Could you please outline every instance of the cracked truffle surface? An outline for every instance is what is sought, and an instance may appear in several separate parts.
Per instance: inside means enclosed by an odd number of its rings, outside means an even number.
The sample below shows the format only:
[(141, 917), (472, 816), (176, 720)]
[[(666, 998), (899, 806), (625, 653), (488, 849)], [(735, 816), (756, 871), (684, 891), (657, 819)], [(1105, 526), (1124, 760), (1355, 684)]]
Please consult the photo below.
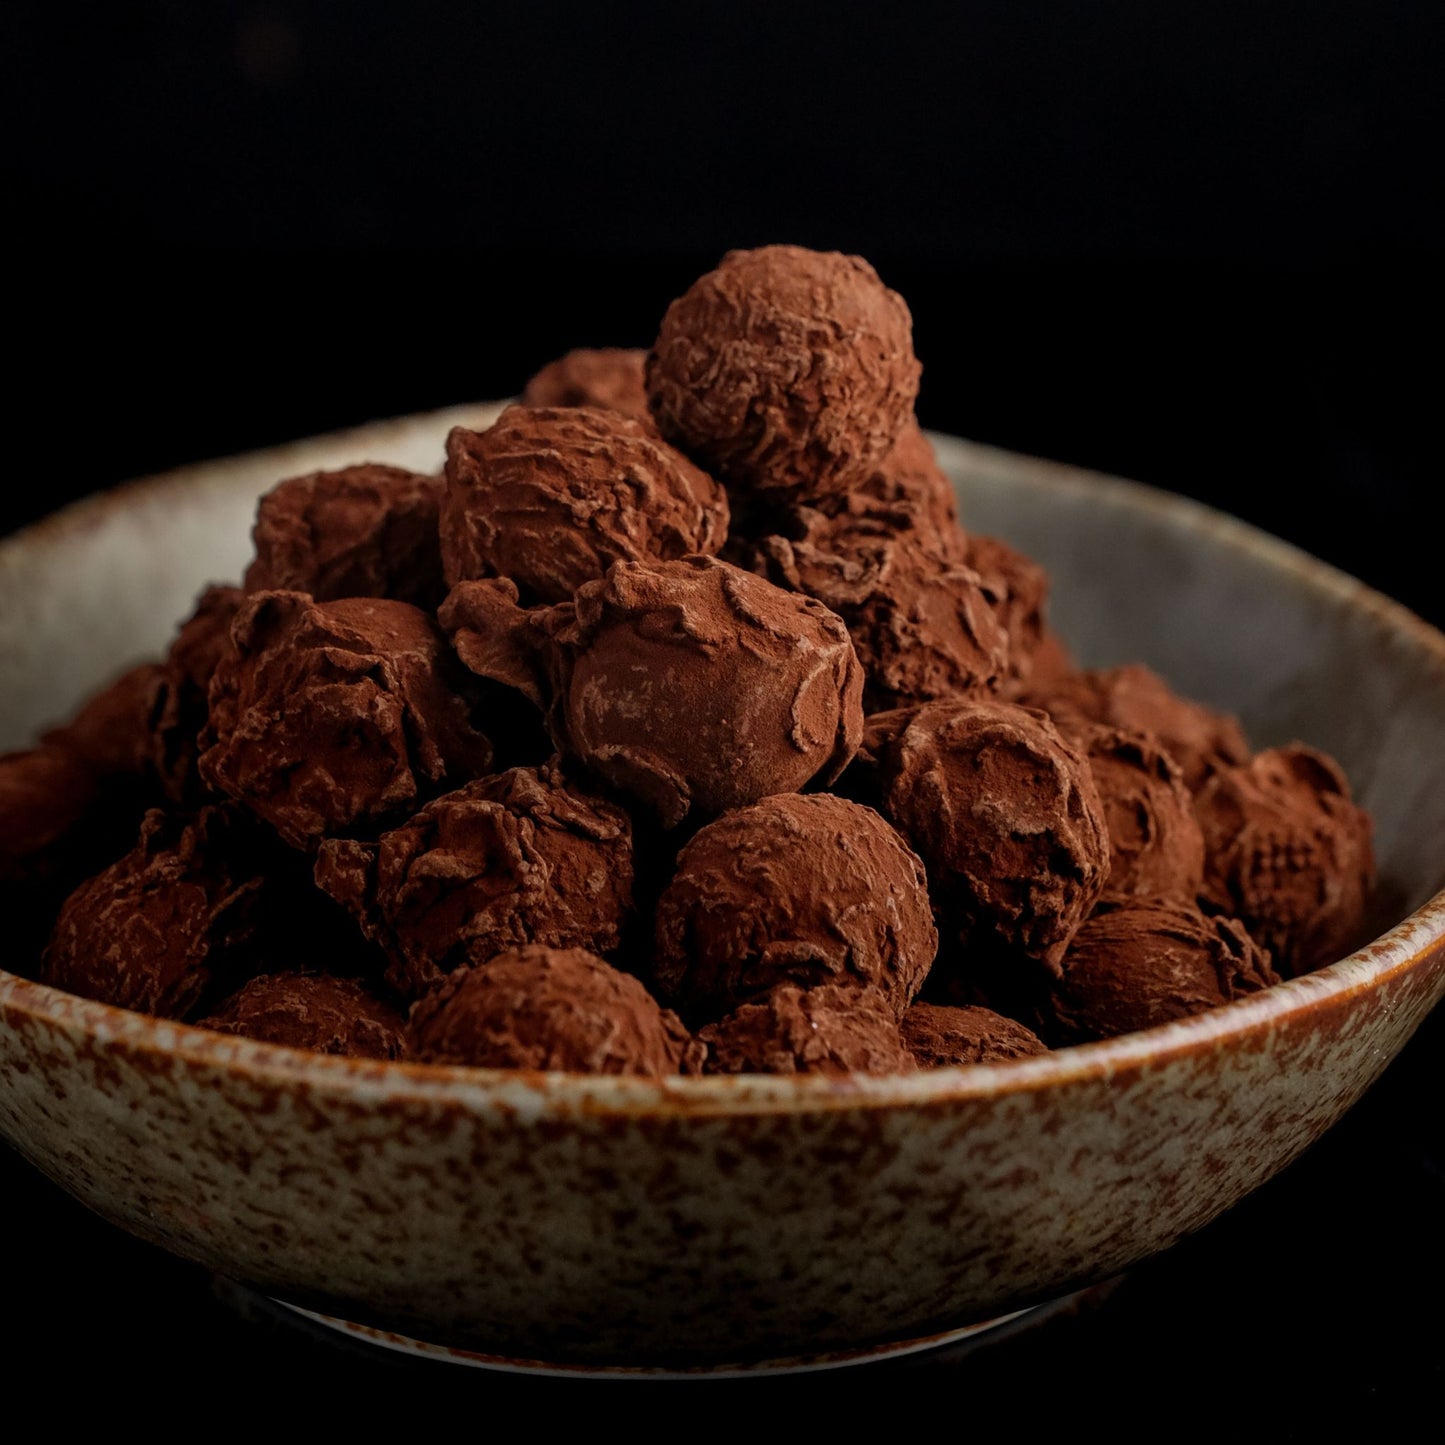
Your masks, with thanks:
[(1047, 1007), (1047, 1028), (1065, 1044), (1101, 1039), (1187, 1017), (1280, 982), (1268, 955), (1235, 919), (1205, 916), (1195, 905), (1163, 900), (1110, 899), (1101, 905), (1077, 932)]
[(901, 1026), (903, 1041), (919, 1066), (925, 1068), (986, 1063), (996, 1063), (1048, 1053), (1046, 1045), (1027, 1026), (983, 1006), (955, 1006), (920, 1002), (912, 1004), (903, 1015)]
[(1065, 735), (1082, 736), (1093, 723), (1153, 736), (1182, 768), (1187, 786), (1195, 792), (1220, 768), (1241, 765), (1250, 759), (1248, 743), (1237, 719), (1175, 694), (1164, 680), (1142, 664), (1130, 664), (1110, 669), (1074, 672), (1047, 679), (1021, 693), (1020, 703), (1046, 711)]
[(535, 945), (506, 951), (484, 964), (460, 969), (413, 1008), (409, 1027), (413, 1058), (430, 1063), (652, 1077), (674, 1076), (697, 1050), (682, 1022), (653, 999), (641, 982), (581, 948), (558, 949)]
[(596, 349), (575, 349), (545, 366), (528, 381), (521, 397), (522, 404), (531, 407), (595, 407), (618, 412), (653, 425), (646, 394), (644, 373), (645, 349), (600, 348)]
[(976, 943), (1028, 956), (1056, 974), (1072, 937), (1102, 892), (1109, 868), (1109, 843), (1102, 805), (1086, 758), (1041, 713), (995, 701), (953, 700), (925, 705), (908, 718), (880, 718), (876, 738), (883, 756), (884, 810), (924, 860), (940, 912), (966, 949)]
[(478, 964), (523, 943), (613, 953), (632, 909), (633, 866), (631, 824), (624, 810), (569, 785), (554, 765), (517, 768), (440, 797), (376, 841), (329, 840), (321, 845), (315, 870), (317, 885), (349, 910), (389, 957), (388, 981), (404, 996), (417, 997), (459, 966)]
[(283, 972), (254, 976), (199, 1023), (200, 1027), (275, 1044), (327, 1054), (376, 1059), (398, 1059), (405, 1055), (405, 1022), (397, 1012), (355, 979), (322, 974)]
[(303, 593), (259, 592), (242, 603), (231, 630), (234, 650), (222, 659), (213, 678), (199, 770), (204, 781), (269, 822), (292, 847), (308, 848), (328, 834), (349, 831), (407, 811), (444, 780), (462, 781), (488, 769), (491, 745), (470, 723), (468, 705), (454, 689), (465, 679), (431, 618), (410, 604), (384, 599), (345, 599), (319, 604)]
[(831, 515), (805, 506), (792, 513), (793, 534), (764, 537), (752, 551), (752, 568), (784, 588), (816, 598), (844, 620), (865, 673), (864, 704), (869, 713), (946, 696), (997, 689), (1009, 665), (1009, 640), (997, 611), (1000, 595), (987, 590), (980, 575), (960, 562), (949, 563), (919, 529), (914, 511), (853, 495)]
[(704, 1072), (714, 1074), (761, 1073), (771, 1074), (832, 1073), (899, 1074), (917, 1070), (913, 1055), (904, 1047), (895, 1010), (877, 990), (827, 984), (807, 989), (784, 983), (755, 1000), (742, 1004), (720, 1021), (700, 1030), (697, 1041), (707, 1048)]
[(548, 709), (548, 727), (558, 748), (671, 828), (690, 815), (712, 816), (768, 795), (832, 781), (852, 757), (862, 732), (862, 673), (844, 622), (820, 604), (711, 557), (693, 557), (670, 563), (617, 563), (604, 580), (581, 587), (573, 604), (525, 614), (501, 583), (469, 583), (455, 589), (441, 615), (464, 662), (476, 672), (525, 691)]
[(291, 590), (309, 593), (318, 603), (352, 597), (388, 597), (432, 610), (445, 594), (437, 535), (442, 479), (390, 466), (365, 464), (334, 471), (313, 473), (283, 481), (261, 498), (252, 535), (256, 554), (245, 575), (245, 591)]
[(729, 510), (723, 489), (647, 425), (621, 414), (592, 408), (535, 408), (513, 405), (485, 432), (454, 428), (447, 442), (446, 493), (441, 516), (441, 547), (449, 583), (488, 577), (509, 577), (530, 603), (567, 602), (582, 584), (601, 578), (614, 561), (673, 560), (689, 554), (717, 552), (728, 534)]
[(1206, 844), (1206, 874), (1202, 896), (1207, 906), (1240, 919), (1259, 942), (1271, 950), (1280, 973), (1291, 977), (1339, 959), (1360, 942), (1366, 907), (1376, 874), (1370, 816), (1353, 802), (1345, 773), (1329, 755), (1299, 743), (1260, 752), (1247, 766), (1219, 771), (1195, 801)]
[(871, 266), (859, 257), (781, 245), (732, 252), (669, 306), (645, 366), (649, 402), (660, 431), (718, 476), (739, 489), (788, 494), (799, 500), (843, 493), (862, 483), (883, 463), (911, 419), (921, 371), (912, 348), (911, 317), (901, 297), (884, 286)]
[(251, 931), (255, 897), (263, 885), (245, 861), (243, 822), (222, 808), (205, 808), (190, 822), (153, 810), (143, 820), (139, 842), (127, 855), (78, 887), (63, 904), (43, 962), (43, 981), (79, 996), (165, 1018), (183, 1019), (196, 1004), (215, 973)]
[(655, 920), (654, 980), (662, 997), (681, 1002), (700, 1016), (715, 1016), (784, 982), (808, 988), (833, 983), (876, 988), (897, 1016), (918, 992), (936, 953), (937, 941), (923, 865), (895, 830), (875, 811), (829, 794), (779, 794), (724, 815), (701, 830), (680, 852), (674, 877), (660, 897)]

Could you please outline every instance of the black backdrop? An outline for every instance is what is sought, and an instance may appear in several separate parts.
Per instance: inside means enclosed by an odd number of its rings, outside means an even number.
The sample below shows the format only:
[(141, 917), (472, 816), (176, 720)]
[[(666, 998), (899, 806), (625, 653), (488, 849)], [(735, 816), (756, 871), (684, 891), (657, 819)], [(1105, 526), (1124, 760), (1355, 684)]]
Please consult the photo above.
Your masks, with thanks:
[[(0, 12), (0, 98), (10, 271), (6, 337), (13, 367), (0, 531), (132, 475), (364, 420), (514, 391), (536, 366), (574, 344), (646, 344), (667, 301), (730, 246), (784, 240), (865, 253), (911, 304), (925, 375), (920, 410), (926, 425), (1132, 476), (1221, 505), (1342, 566), (1438, 622), (1439, 363), (1438, 271), (1445, 256), (1445, 192), (1440, 171), (1445, 12), (1430, 3), (1202, 3), (721, 4), (153, 3), (80, 6), (14, 0)], [(1357, 1114), (1289, 1174), (1131, 1284), (1060, 1343), (1023, 1342), (952, 1370), (948, 1384), (1001, 1402), (1042, 1372), (1064, 1372), (1074, 1392), (1030, 1398), (1041, 1419), (1067, 1419), (1078, 1393), (1197, 1391), (1225, 1357), (1297, 1422), (1356, 1402), (1379, 1415), (1438, 1394), (1445, 1372), (1438, 1316), (1406, 1329), (1404, 1310), (1441, 1292), (1445, 1158), (1439, 1122), (1438, 1017)], [(80, 1218), (11, 1157), (0, 1173), (19, 1218), (53, 1252), (75, 1240), (90, 1277), (112, 1279), (107, 1356), (122, 1374), (160, 1339), (203, 1379), (220, 1352), (247, 1366), (349, 1388), (370, 1369), (234, 1318), (191, 1273)], [(97, 1347), (44, 1276), (13, 1307), (22, 1364)]]

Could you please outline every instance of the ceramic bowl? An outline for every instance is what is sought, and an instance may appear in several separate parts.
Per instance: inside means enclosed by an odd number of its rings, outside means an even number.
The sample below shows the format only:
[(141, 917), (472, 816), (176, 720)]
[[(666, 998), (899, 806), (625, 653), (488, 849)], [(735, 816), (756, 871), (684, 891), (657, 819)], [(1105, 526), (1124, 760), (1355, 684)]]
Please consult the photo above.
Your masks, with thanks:
[[(1056, 623), (1086, 665), (1142, 659), (1184, 691), (1242, 715), (1257, 747), (1300, 738), (1337, 754), (1376, 821), (1382, 880), (1376, 941), (1333, 966), (1200, 1017), (1031, 1060), (889, 1078), (741, 1077), (648, 1081), (378, 1064), (311, 1055), (143, 1018), (0, 973), (0, 1134), (48, 1175), (118, 1226), (285, 1301), (377, 1331), (498, 1357), (585, 1367), (714, 1368), (788, 1357), (854, 1358), (1007, 1314), (1111, 1275), (1201, 1227), (1293, 1159), (1352, 1106), (1445, 991), (1445, 637), (1389, 601), (1289, 547), (1199, 506), (1137, 486), (936, 437), (970, 526), (1008, 538), (1051, 569)], [(493, 409), (477, 407), (405, 420), (171, 474), (83, 503), (0, 545), (0, 747), (18, 746), (124, 663), (162, 649), (202, 583), (242, 571), (254, 498), (282, 475), (366, 459), (435, 468), (450, 424), (484, 422)]]

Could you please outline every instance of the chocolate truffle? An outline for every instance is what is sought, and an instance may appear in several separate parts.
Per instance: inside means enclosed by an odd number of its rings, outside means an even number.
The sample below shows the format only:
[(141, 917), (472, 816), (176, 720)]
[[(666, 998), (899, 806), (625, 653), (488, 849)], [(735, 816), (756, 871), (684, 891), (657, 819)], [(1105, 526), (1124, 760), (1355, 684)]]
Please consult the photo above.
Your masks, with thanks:
[(1376, 874), (1370, 816), (1352, 801), (1348, 780), (1335, 760), (1320, 751), (1298, 743), (1262, 752), (1245, 766), (1220, 770), (1195, 800), (1207, 857), (1202, 899), (1209, 907), (1239, 918), (1259, 942), (1272, 951), (1278, 972), (1291, 977), (1337, 960), (1362, 941), (1366, 907)]
[(579, 1073), (659, 1077), (679, 1074), (686, 1057), (696, 1057), (697, 1049), (677, 1016), (659, 1006), (640, 981), (582, 949), (528, 945), (499, 954), (485, 964), (461, 968), (413, 1008), (409, 1027), (412, 1056), (426, 1062), (491, 1068), (549, 1070)]
[(1047, 1053), (1045, 1044), (1023, 1024), (982, 1006), (958, 1007), (917, 1001), (904, 1012), (901, 1026), (903, 1042), (921, 1068), (1001, 1062)]
[(209, 714), (208, 694), (211, 678), (234, 650), (230, 628), (245, 595), (238, 587), (210, 586), (201, 595), (191, 616), (182, 624), (170, 648), (152, 698), (152, 767), (169, 799), (178, 804), (197, 803), (209, 792), (198, 773), (199, 737)]
[(651, 409), (661, 433), (737, 489), (785, 493), (799, 501), (847, 492), (867, 480), (892, 450), (911, 418), (921, 370), (912, 349), (911, 318), (903, 299), (883, 285), (873, 268), (859, 257), (779, 245), (730, 253), (669, 307), (645, 367)]
[(1111, 899), (1101, 904), (1077, 933), (1065, 959), (1062, 977), (1055, 982), (1043, 1027), (1063, 1044), (1106, 1038), (1196, 1014), (1279, 982), (1267, 952), (1258, 946), (1236, 919), (1206, 916), (1195, 905), (1166, 900)]
[(83, 997), (165, 1018), (183, 1018), (192, 1010), (217, 971), (225, 967), (251, 930), (256, 896), (262, 885), (247, 858), (245, 822), (223, 808), (205, 808), (189, 821), (154, 810), (145, 816), (136, 848), (76, 889), (63, 904), (43, 963), (43, 981)]
[(440, 616), (465, 664), (481, 674), (526, 691), (548, 707), (548, 729), (560, 750), (652, 813), (666, 827), (690, 815), (712, 816), (772, 794), (833, 781), (856, 749), (862, 726), (862, 673), (844, 623), (819, 603), (710, 557), (692, 557), (671, 563), (615, 563), (604, 580), (582, 586), (573, 603), (525, 614), (515, 604), (516, 591), (494, 582), (465, 583), (454, 590)]
[(1148, 736), (1096, 725), (1083, 737), (1094, 780), (1103, 804), (1110, 845), (1109, 893), (1195, 901), (1204, 873), (1204, 838), (1194, 811), (1194, 801), (1173, 758)]
[(1063, 733), (1080, 737), (1095, 723), (1153, 736), (1181, 767), (1187, 786), (1195, 793), (1217, 769), (1247, 762), (1251, 752), (1237, 719), (1175, 694), (1158, 675), (1138, 663), (1108, 669), (1076, 672), (1043, 681), (1019, 695), (1021, 704), (1046, 710)]
[(441, 517), (441, 548), (449, 583), (495, 576), (512, 579), (528, 603), (567, 602), (582, 584), (601, 578), (614, 561), (671, 560), (694, 553), (715, 553), (727, 537), (729, 510), (722, 488), (646, 425), (618, 413), (589, 408), (533, 408), (513, 405), (485, 432), (454, 428), (447, 442), (446, 491)]
[(916, 710), (903, 727), (880, 728), (884, 810), (925, 861), (939, 914), (967, 950), (975, 945), (1026, 955), (1056, 974), (1073, 935), (1102, 892), (1109, 870), (1109, 843), (1102, 805), (1086, 758), (1061, 736), (1044, 714), (1000, 702), (961, 699), (933, 703)]
[(651, 425), (652, 421), (645, 390), (644, 367), (646, 352), (641, 349), (604, 348), (600, 349), (575, 349), (544, 367), (528, 381), (520, 399), (528, 407), (594, 407), (619, 412)]
[(915, 524), (918, 516), (907, 507), (884, 504), (854, 494), (831, 515), (803, 506), (793, 513), (792, 535), (764, 537), (752, 551), (751, 566), (780, 586), (815, 598), (844, 620), (865, 673), (864, 704), (868, 712), (999, 687), (1009, 663), (1008, 638), (996, 609), (1002, 595), (988, 591), (979, 575), (960, 562), (950, 564)]
[(152, 715), (155, 693), (165, 670), (162, 664), (150, 662), (129, 669), (89, 698), (68, 723), (47, 733), (45, 740), (78, 755), (95, 773), (106, 778), (149, 775), (153, 742)]
[(952, 481), (938, 464), (932, 447), (915, 420), (906, 423), (896, 443), (877, 469), (858, 487), (856, 495), (891, 506), (905, 506), (912, 516), (912, 525), (924, 536), (925, 540), (949, 561), (966, 561), (969, 539), (959, 524), (956, 492)]
[(655, 915), (655, 979), (660, 995), (702, 1016), (717, 1015), (780, 984), (873, 986), (898, 1015), (919, 991), (938, 945), (922, 864), (894, 829), (875, 811), (829, 794), (780, 794), (728, 813), (699, 831), (680, 853), (675, 876), (662, 894)]
[(898, 1074), (915, 1072), (917, 1065), (901, 1039), (897, 1012), (877, 990), (827, 984), (805, 990), (793, 984), (782, 984), (755, 1000), (739, 1006), (719, 1022), (700, 1030), (697, 1041), (707, 1048), (704, 1072), (714, 1074), (763, 1073), (769, 1074), (826, 1073)]
[(433, 610), (445, 594), (438, 537), (438, 520), (442, 491), (441, 479), (390, 466), (367, 463), (335, 471), (311, 473), (281, 482), (260, 500), (253, 533), (256, 555), (245, 574), (245, 591), (286, 590), (306, 592), (319, 602), (352, 597), (388, 597)]
[(1008, 640), (1010, 679), (1021, 682), (1033, 675), (1036, 657), (1043, 648), (1047, 630), (1046, 616), (1049, 582), (1046, 571), (1030, 558), (997, 538), (969, 533), (964, 561), (981, 577), (984, 587), (994, 602), (999, 621)]
[(464, 678), (431, 618), (410, 604), (384, 599), (345, 599), (318, 604), (302, 592), (257, 592), (240, 607), (231, 632), (235, 650), (222, 659), (212, 680), (208, 721), (198, 768), (204, 781), (268, 821), (292, 847), (308, 848), (325, 835), (349, 831), (406, 812), (443, 781), (460, 782), (485, 771), (491, 762), (491, 745), (470, 723), (468, 705), (456, 691)]
[(255, 976), (198, 1023), (200, 1027), (280, 1045), (327, 1054), (376, 1059), (398, 1059), (405, 1055), (405, 1023), (400, 1015), (356, 979), (320, 974), (285, 972)]
[(617, 949), (632, 906), (633, 871), (630, 822), (622, 809), (569, 785), (554, 764), (539, 769), (519, 768), (475, 782), (435, 800), (375, 842), (329, 840), (321, 845), (315, 871), (317, 884), (350, 911), (390, 959), (389, 982), (401, 995), (416, 997), (459, 966), (480, 963), (508, 949), (528, 943), (609, 953)]
[(0, 891), (0, 898), (14, 894), (10, 904), (25, 906), (26, 894), (38, 890), (48, 894), (53, 907), (55, 887), (65, 892), (104, 860), (94, 855), (95, 823), (104, 808), (103, 786), (94, 771), (76, 754), (51, 742), (31, 749), (0, 755)]

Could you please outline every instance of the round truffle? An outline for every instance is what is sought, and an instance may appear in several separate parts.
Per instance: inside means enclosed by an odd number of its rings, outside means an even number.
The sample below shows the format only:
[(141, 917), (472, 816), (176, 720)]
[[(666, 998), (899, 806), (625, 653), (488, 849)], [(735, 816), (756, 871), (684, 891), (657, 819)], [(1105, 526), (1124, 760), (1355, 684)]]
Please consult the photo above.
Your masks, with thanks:
[(1047, 711), (1060, 730), (1072, 738), (1084, 737), (1092, 725), (1099, 724), (1153, 736), (1181, 767), (1187, 786), (1195, 793), (1217, 769), (1243, 764), (1251, 757), (1247, 741), (1237, 719), (1175, 694), (1162, 678), (1141, 664), (1130, 664), (1110, 669), (1074, 672), (1039, 681), (1019, 694), (1019, 703)]
[(1292, 977), (1336, 960), (1363, 941), (1366, 908), (1376, 875), (1370, 815), (1353, 802), (1348, 780), (1334, 758), (1299, 743), (1262, 752), (1245, 766), (1220, 770), (1195, 800), (1207, 857), (1202, 898), (1209, 907), (1239, 918), (1260, 943), (1271, 950), (1279, 972)]
[(653, 1077), (676, 1075), (696, 1050), (688, 1032), (674, 1014), (660, 1007), (640, 982), (586, 951), (531, 945), (508, 951), (481, 965), (458, 969), (436, 990), (414, 1006), (409, 1024), (412, 1056), (428, 1063)]
[(901, 1026), (903, 1042), (919, 1066), (925, 1068), (1001, 1062), (1047, 1053), (1047, 1046), (1025, 1025), (982, 1006), (953, 1006), (916, 1001), (904, 1013)]
[(405, 1023), (401, 1016), (356, 979), (328, 975), (285, 972), (265, 974), (252, 978), (197, 1025), (214, 1031), (326, 1054), (393, 1060), (405, 1056)]
[(603, 348), (599, 349), (576, 349), (545, 366), (528, 381), (520, 399), (528, 407), (594, 407), (618, 412), (652, 425), (651, 413), (647, 401), (644, 376), (645, 351), (640, 349)]
[(1042, 1027), (1061, 1042), (1074, 1043), (1106, 1038), (1196, 1014), (1280, 982), (1267, 954), (1235, 919), (1205, 916), (1195, 905), (1166, 900), (1111, 899), (1100, 905), (1078, 932), (1065, 959), (1062, 976), (1054, 984)]
[(183, 1018), (193, 1009), (211, 980), (251, 931), (256, 895), (262, 886), (237, 839), (245, 835), (239, 820), (222, 808), (205, 808), (190, 822), (153, 810), (144, 819), (138, 844), (124, 857), (78, 887), (63, 904), (43, 962), (44, 982), (83, 997), (165, 1018)]
[(417, 997), (459, 966), (482, 963), (510, 948), (529, 943), (610, 953), (617, 949), (632, 908), (633, 870), (630, 821), (622, 809), (568, 785), (555, 765), (518, 769), (471, 783), (437, 799), (374, 842), (329, 839), (320, 846), (315, 873), (317, 884), (356, 916), (364, 933), (389, 955), (388, 981), (404, 997)]
[(715, 553), (728, 535), (729, 509), (723, 489), (645, 424), (618, 413), (589, 408), (533, 408), (513, 405), (485, 432), (454, 428), (447, 441), (446, 495), (441, 517), (441, 547), (449, 583), (495, 576), (513, 580), (525, 602), (554, 603), (569, 601), (580, 586), (603, 576), (616, 561), (672, 560), (694, 553)]
[(751, 552), (751, 567), (780, 586), (817, 599), (844, 620), (865, 673), (864, 706), (869, 713), (955, 695), (997, 689), (1010, 664), (1008, 638), (997, 611), (1000, 595), (988, 590), (979, 575), (960, 562), (950, 563), (917, 526), (917, 512), (853, 495), (831, 514), (803, 506), (792, 513), (792, 534), (764, 537)]
[(283, 481), (261, 498), (252, 534), (256, 553), (244, 577), (245, 591), (292, 590), (309, 593), (318, 602), (354, 597), (387, 597), (433, 610), (445, 594), (437, 529), (442, 488), (441, 478), (377, 464), (363, 464), (335, 471), (313, 473)]
[(1108, 893), (1195, 901), (1204, 875), (1204, 838), (1195, 814), (1193, 798), (1174, 759), (1147, 735), (1094, 726), (1084, 739), (1091, 769), (1104, 809), (1110, 845)]
[(763, 1073), (768, 1074), (829, 1073), (897, 1074), (914, 1072), (917, 1064), (901, 1039), (897, 1012), (877, 990), (827, 984), (807, 989), (784, 983), (753, 1001), (742, 1004), (719, 1022), (700, 1030), (697, 1041), (707, 1049), (703, 1072), (714, 1074)]
[(213, 676), (199, 768), (203, 781), (268, 821), (292, 847), (309, 848), (325, 835), (346, 832), (408, 811), (443, 781), (463, 781), (487, 770), (492, 758), (490, 742), (471, 726), (468, 704), (457, 692), (466, 678), (431, 618), (410, 604), (384, 599), (345, 599), (319, 604), (303, 593), (257, 592), (240, 607), (231, 630), (234, 650), (222, 658)]
[(904, 726), (878, 730), (884, 757), (884, 810), (924, 860), (939, 913), (967, 951), (973, 944), (1026, 955), (1056, 974), (1071, 939), (1103, 890), (1109, 868), (1109, 842), (1102, 804), (1086, 758), (1061, 736), (1044, 714), (995, 701), (950, 700), (918, 708)]
[(655, 915), (655, 979), (660, 995), (700, 1016), (715, 1016), (784, 982), (808, 988), (830, 983), (874, 987), (898, 1015), (918, 992), (934, 958), (938, 943), (922, 864), (894, 829), (875, 811), (829, 794), (780, 794), (724, 815), (698, 832), (679, 854), (675, 876), (661, 895)]
[(661, 433), (738, 489), (786, 493), (799, 500), (843, 493), (866, 481), (894, 447), (912, 416), (921, 371), (912, 349), (911, 318), (903, 299), (882, 284), (872, 266), (858, 257), (782, 245), (732, 252), (669, 306), (645, 367), (649, 403)]

